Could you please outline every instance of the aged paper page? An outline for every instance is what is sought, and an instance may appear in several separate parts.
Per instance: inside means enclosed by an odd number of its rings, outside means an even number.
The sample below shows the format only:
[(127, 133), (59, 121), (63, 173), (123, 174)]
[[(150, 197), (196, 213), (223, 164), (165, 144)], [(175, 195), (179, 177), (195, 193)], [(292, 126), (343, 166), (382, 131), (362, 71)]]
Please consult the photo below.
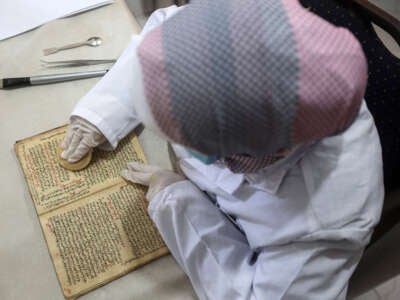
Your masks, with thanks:
[(44, 232), (60, 283), (66, 297), (76, 297), (112, 280), (168, 252), (157, 230), (148, 216), (144, 204), (144, 190), (134, 185), (122, 183), (111, 188), (69, 205), (60, 210), (56, 210), (39, 217)]
[(91, 163), (85, 170), (74, 172), (66, 170), (59, 165), (57, 159), (57, 150), (66, 132), (66, 127), (60, 127), (18, 142), (14, 145), (40, 220), (45, 238), (65, 297), (73, 299), (169, 252), (149, 217), (146, 210), (145, 189), (141, 186), (127, 183), (119, 175), (120, 171), (126, 167), (126, 163), (134, 160), (145, 163), (145, 158), (136, 135), (131, 134), (121, 142), (117, 149), (111, 152), (95, 149)]
[(135, 160), (141, 162), (145, 162), (145, 158), (136, 136), (133, 134), (121, 141), (119, 147), (114, 151), (103, 151), (96, 148), (93, 153), (93, 157), (91, 162), (88, 167), (81, 171), (73, 172), (67, 170), (60, 166), (57, 160), (57, 150), (66, 133), (66, 127), (61, 127), (32, 137), (16, 143), (15, 149), (26, 178), (30, 192), (36, 208), (39, 215), (57, 208), (97, 192), (107, 187), (123, 181), (119, 174), (122, 169), (126, 168), (126, 163)]

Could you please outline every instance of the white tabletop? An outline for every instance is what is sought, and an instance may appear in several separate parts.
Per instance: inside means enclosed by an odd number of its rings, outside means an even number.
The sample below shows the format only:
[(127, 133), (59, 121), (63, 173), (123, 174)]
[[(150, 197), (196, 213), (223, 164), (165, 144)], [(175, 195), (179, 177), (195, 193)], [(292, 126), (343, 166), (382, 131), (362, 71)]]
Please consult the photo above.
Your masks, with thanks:
[[(64, 299), (52, 263), (31, 198), (13, 148), (15, 141), (31, 136), (67, 123), (69, 115), (75, 104), (99, 79), (95, 78), (55, 84), (29, 87), (12, 90), (0, 90), (0, 284), (0, 299), (53, 299)], [(140, 28), (122, 0), (118, 0), (113, 4), (71, 17), (54, 21), (29, 32), (0, 42), (0, 78), (47, 74), (51, 73), (102, 69), (102, 66), (93, 66), (89, 68), (47, 69), (41, 66), (40, 59), (56, 60), (60, 59), (107, 58), (117, 58), (129, 41), (131, 34), (140, 32)], [(166, 256), (151, 263), (81, 297), (81, 299), (196, 299), (188, 280), (171, 256)], [(149, 162), (167, 167), (169, 163), (165, 143), (144, 129), (139, 137)], [(98, 48), (83, 47), (62, 52), (46, 57), (42, 55), (41, 49), (87, 39), (92, 36), (101, 36), (105, 42)]]

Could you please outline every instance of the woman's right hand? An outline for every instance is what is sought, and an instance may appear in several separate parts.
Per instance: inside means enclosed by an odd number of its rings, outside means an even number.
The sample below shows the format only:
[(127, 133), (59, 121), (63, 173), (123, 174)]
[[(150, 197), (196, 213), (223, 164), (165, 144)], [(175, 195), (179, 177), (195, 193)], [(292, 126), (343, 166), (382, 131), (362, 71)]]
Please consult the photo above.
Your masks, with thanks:
[(61, 145), (63, 151), (61, 157), (66, 160), (70, 163), (74, 163), (82, 159), (89, 151), (91, 149), (105, 142), (107, 140), (102, 133), (92, 124), (86, 120), (77, 116), (73, 116), (69, 125), (68, 124), (67, 134)]

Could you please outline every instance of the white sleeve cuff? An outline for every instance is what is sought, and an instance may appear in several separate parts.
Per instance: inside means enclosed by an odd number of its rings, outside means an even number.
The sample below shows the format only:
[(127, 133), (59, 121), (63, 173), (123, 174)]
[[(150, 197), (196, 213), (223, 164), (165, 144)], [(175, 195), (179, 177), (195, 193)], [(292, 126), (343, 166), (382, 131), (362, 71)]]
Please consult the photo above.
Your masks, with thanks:
[(137, 88), (134, 84), (138, 82), (137, 77), (141, 78), (140, 74), (140, 68), (135, 63), (136, 49), (141, 40), (141, 36), (133, 36), (131, 42), (111, 69), (95, 86), (95, 87), (79, 101), (71, 115), (82, 117), (97, 127), (105, 136), (112, 148), (116, 147), (119, 141), (138, 125), (141, 121), (138, 116), (134, 107), (134, 102), (139, 97), (143, 97), (137, 93)]
[[(131, 42), (108, 73), (95, 85), (93, 89), (80, 100), (73, 111), (71, 116), (78, 116), (87, 120), (99, 129), (106, 138), (109, 144), (101, 145), (105, 148), (115, 148), (120, 140), (124, 137), (140, 123), (143, 121), (142, 116), (150, 115), (148, 111), (142, 112), (147, 107), (142, 108), (145, 99), (141, 71), (140, 65), (136, 53), (137, 48), (146, 32), (161, 24), (165, 20), (173, 15), (181, 9), (174, 6), (158, 10), (150, 17), (148, 22), (143, 30), (141, 35), (136, 35), (132, 37)], [(135, 106), (140, 109), (139, 116)]]

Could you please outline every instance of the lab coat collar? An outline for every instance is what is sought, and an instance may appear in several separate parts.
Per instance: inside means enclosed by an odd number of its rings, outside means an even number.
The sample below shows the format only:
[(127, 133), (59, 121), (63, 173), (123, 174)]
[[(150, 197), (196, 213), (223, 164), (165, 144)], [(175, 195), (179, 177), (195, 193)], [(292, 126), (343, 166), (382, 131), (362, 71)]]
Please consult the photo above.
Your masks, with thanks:
[(260, 170), (255, 173), (251, 173), (245, 174), (245, 178), (251, 186), (269, 193), (276, 194), (285, 176), (288, 172), (306, 153), (315, 143), (307, 143), (296, 147), (284, 158), (278, 161), (271, 165)]
[(214, 192), (218, 193), (218, 189), (222, 190), (226, 193), (231, 194), (241, 185), (244, 179), (244, 174), (236, 174), (230, 171), (226, 166), (219, 162), (209, 165), (207, 165), (195, 158), (188, 158), (180, 160), (180, 165), (183, 172), (202, 189), (207, 190), (214, 190)]
[(284, 177), (293, 165), (300, 160), (312, 145), (309, 143), (297, 147), (286, 157), (269, 166), (254, 173), (249, 173), (245, 174), (241, 173), (234, 173), (222, 163), (218, 162), (210, 165), (205, 164), (195, 158), (187, 158), (180, 160), (181, 167), (185, 174), (202, 189), (211, 189), (218, 193), (218, 190), (222, 190), (223, 192), (231, 195), (245, 182), (258, 189), (275, 194), (278, 190)]

